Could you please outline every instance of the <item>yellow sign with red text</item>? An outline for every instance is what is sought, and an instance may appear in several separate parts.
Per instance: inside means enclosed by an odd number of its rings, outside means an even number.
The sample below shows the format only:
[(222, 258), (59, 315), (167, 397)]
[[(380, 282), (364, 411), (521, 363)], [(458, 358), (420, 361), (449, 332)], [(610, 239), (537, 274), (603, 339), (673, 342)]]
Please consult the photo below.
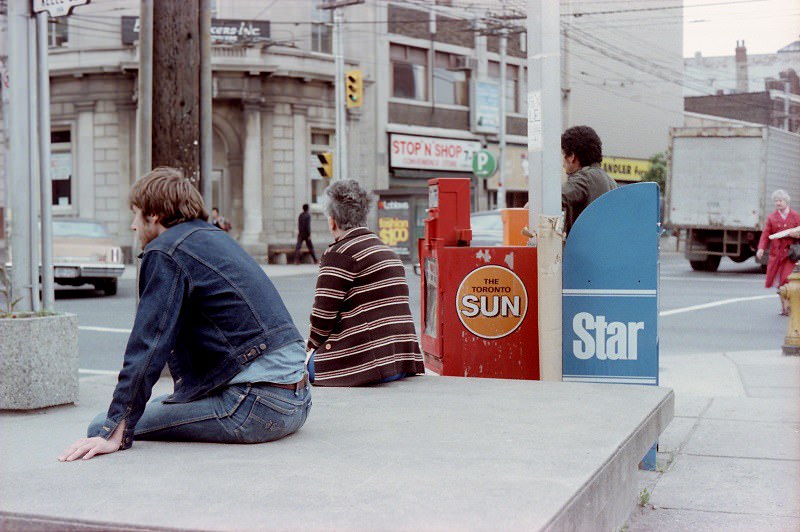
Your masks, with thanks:
[(528, 298), (526, 289), (520, 278), (510, 269), (495, 265), (486, 265), (478, 268), (469, 273), (462, 281), (457, 292), (456, 301), (456, 309), (460, 320), (466, 329), (477, 336), (488, 339), (496, 339), (509, 335), (520, 326), (526, 315), (528, 306)]

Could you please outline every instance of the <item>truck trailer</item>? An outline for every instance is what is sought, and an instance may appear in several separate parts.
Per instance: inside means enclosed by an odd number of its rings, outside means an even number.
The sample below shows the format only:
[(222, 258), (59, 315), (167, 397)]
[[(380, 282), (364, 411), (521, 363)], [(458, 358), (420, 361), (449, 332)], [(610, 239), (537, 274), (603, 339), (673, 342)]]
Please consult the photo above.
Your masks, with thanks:
[(683, 127), (670, 129), (669, 176), (666, 186), (665, 223), (678, 237), (679, 246), (683, 243), (685, 255), (695, 271), (716, 271), (722, 258), (726, 256), (737, 262), (743, 262), (754, 256), (766, 218), (775, 208), (771, 196), (776, 189), (783, 189), (792, 197), (791, 206), (800, 211), (800, 135), (772, 127), (754, 124), (740, 127)]

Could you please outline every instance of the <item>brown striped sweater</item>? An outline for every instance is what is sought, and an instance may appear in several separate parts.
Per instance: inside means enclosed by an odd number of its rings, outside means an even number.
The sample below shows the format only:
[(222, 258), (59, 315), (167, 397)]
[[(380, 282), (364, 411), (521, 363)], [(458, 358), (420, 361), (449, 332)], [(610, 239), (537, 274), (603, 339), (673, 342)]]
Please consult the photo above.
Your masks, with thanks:
[(404, 267), (396, 254), (381, 242), (377, 236), (364, 227), (350, 229), (338, 240), (329, 246), (321, 258), (312, 312), (308, 348), (317, 350), (315, 356), (315, 386), (355, 386), (374, 382), (403, 373), (421, 373), (425, 370), (409, 305), (408, 290)]

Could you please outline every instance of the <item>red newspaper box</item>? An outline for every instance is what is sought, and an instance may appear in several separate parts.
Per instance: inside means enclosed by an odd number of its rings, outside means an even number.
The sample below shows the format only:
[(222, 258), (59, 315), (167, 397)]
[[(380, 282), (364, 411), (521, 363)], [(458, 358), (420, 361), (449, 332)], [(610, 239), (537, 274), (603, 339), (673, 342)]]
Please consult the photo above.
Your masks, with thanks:
[(516, 246), (469, 247), (469, 179), (451, 179), (429, 180), (429, 217), (426, 221), (425, 237), (419, 241), (422, 316), (421, 335), (426, 368), (441, 375), (521, 379), (539, 379), (537, 295), (537, 260), (535, 247)]

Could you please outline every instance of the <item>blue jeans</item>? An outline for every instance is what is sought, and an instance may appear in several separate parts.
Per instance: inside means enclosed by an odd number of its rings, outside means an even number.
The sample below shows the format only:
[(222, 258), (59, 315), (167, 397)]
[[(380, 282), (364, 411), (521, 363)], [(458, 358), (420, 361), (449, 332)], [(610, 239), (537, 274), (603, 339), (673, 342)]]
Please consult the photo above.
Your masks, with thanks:
[[(315, 349), (311, 355), (307, 363), (306, 369), (309, 376), (309, 380), (312, 384), (315, 380)], [(416, 374), (410, 373), (400, 373), (383, 379), (377, 382), (380, 383), (387, 383), (396, 381)]]
[[(210, 395), (188, 403), (162, 403), (166, 395), (158, 397), (147, 403), (143, 414), (134, 431), (134, 440), (187, 441), (221, 443), (260, 443), (276, 440), (300, 430), (306, 420), (311, 406), (311, 393), (308, 385), (297, 391), (275, 387), (262, 383), (228, 385)], [(94, 419), (87, 430), (88, 434), (98, 434), (107, 414), (103, 412)]]

